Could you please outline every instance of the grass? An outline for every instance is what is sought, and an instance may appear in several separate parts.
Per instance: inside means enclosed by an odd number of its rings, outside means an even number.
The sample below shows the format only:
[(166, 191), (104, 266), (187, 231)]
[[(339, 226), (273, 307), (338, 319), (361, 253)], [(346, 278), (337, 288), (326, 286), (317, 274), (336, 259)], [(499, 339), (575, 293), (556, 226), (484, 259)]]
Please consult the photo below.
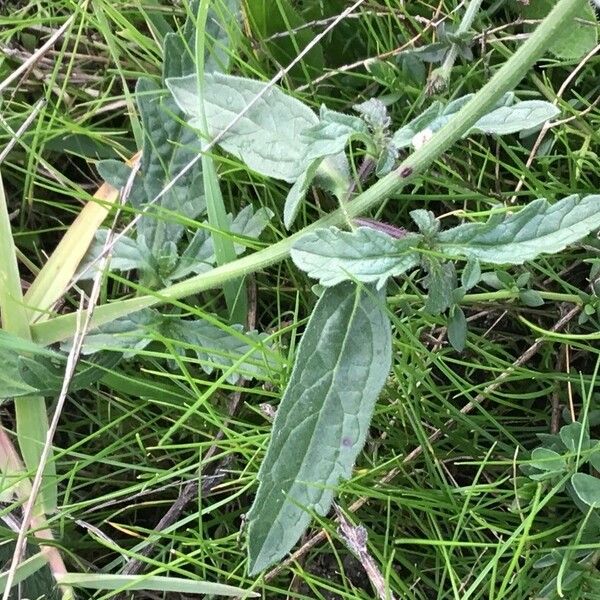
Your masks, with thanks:
[[(546, 293), (547, 303), (530, 309), (500, 293), (474, 298), (464, 309), (470, 321), (467, 350), (460, 355), (447, 345), (443, 320), (422, 314), (422, 292), (415, 280), (398, 280), (389, 306), (395, 330), (393, 370), (377, 406), (369, 438), (351, 479), (340, 486), (338, 504), (351, 521), (368, 529), (368, 551), (395, 597), (411, 599), (499, 599), (552, 598), (597, 598), (599, 542), (581, 535), (585, 516), (559, 484), (534, 484), (519, 471), (542, 435), (565, 423), (569, 413), (598, 415), (597, 342), (575, 336), (598, 332), (597, 319), (580, 325), (576, 314), (561, 330), (567, 337), (535, 344), (537, 335), (519, 316), (550, 330), (571, 307), (580, 290), (589, 292), (587, 260), (599, 258), (596, 242), (512, 270), (513, 275), (530, 271), (532, 286)], [(324, 538), (271, 578), (251, 580), (245, 576), (244, 513), (250, 508), (271, 425), (262, 404), (276, 407), (291, 364), (258, 381), (238, 385), (202, 372), (196, 359), (181, 357), (172, 365), (176, 342), (151, 346), (116, 367), (87, 390), (69, 394), (55, 439), (54, 462), (59, 480), (58, 510), (48, 521), (70, 570), (118, 574), (131, 557), (142, 560), (141, 572), (213, 581), (254, 589), (266, 598), (367, 599), (376, 597), (359, 564), (342, 542), (332, 515), (315, 521), (305, 541), (322, 529)], [(130, 158), (140, 146), (141, 134), (132, 91), (138, 76), (161, 74), (161, 39), (166, 27), (182, 23), (186, 11), (156, 0), (86, 2), (64, 36), (23, 78), (13, 81), (0, 100), (0, 148), (10, 141), (7, 125), (16, 131), (42, 96), (47, 102), (1, 166), (16, 245), (27, 260), (21, 263), (21, 278), (28, 283), (100, 182), (93, 165), (100, 158)], [(426, 208), (452, 222), (467, 213), (481, 217), (502, 204), (524, 205), (539, 196), (557, 200), (572, 193), (597, 193), (600, 183), (599, 57), (591, 55), (572, 79), (576, 62), (548, 56), (518, 86), (519, 97), (555, 100), (567, 122), (548, 131), (551, 147), (529, 164), (531, 140), (478, 138), (461, 141), (412, 186), (386, 201), (376, 214), (387, 222), (409, 226), (411, 209)], [(320, 43), (320, 57), (312, 52), (282, 83), (317, 110), (320, 104), (349, 113), (353, 104), (373, 96), (389, 96), (395, 126), (402, 125), (428, 105), (424, 79), (393, 58), (384, 64), (365, 64), (366, 59), (393, 54), (401, 47), (429, 43), (435, 39), (434, 21), (460, 22), (457, 1), (433, 4), (367, 0)], [(256, 289), (256, 329), (269, 332), (290, 360), (314, 302), (310, 282), (287, 261), (257, 273), (246, 284)], [(5, 2), (0, 15), (0, 82), (76, 10), (74, 1)], [(518, 7), (486, 2), (473, 30), (509, 25), (496, 33), (479, 37), (473, 62), (457, 61), (445, 99), (478, 90), (519, 45)], [(247, 203), (270, 208), (276, 215), (260, 242), (270, 244), (285, 237), (281, 210), (289, 186), (253, 175), (228, 156), (214, 155), (225, 209), (234, 213)], [(304, 45), (255, 26), (253, 35), (242, 38), (233, 58), (235, 72), (268, 79)], [(176, 501), (185, 484), (198, 478), (199, 467), (203, 488), (167, 529), (156, 534), (155, 526)], [(205, 291), (179, 305), (185, 312), (228, 314), (223, 294)], [(301, 3), (305, 20), (325, 20), (348, 6), (342, 1)], [(331, 208), (329, 197), (315, 196), (296, 222), (298, 230)], [(594, 553), (583, 583), (567, 588), (581, 549)], [(103, 301), (121, 298), (129, 289), (123, 281), (109, 280), (102, 291)], [(537, 569), (536, 561), (558, 550), (558, 563)], [(12, 406), (3, 406), (2, 423), (11, 430), (14, 426)], [(79, 597), (109, 598), (111, 594), (81, 590)], [(76, 292), (63, 299), (70, 311), (78, 304)], [(239, 401), (239, 410), (230, 418), (231, 401)], [(9, 542), (14, 533), (4, 525), (3, 538)], [(148, 557), (142, 554), (149, 541), (153, 543)]]

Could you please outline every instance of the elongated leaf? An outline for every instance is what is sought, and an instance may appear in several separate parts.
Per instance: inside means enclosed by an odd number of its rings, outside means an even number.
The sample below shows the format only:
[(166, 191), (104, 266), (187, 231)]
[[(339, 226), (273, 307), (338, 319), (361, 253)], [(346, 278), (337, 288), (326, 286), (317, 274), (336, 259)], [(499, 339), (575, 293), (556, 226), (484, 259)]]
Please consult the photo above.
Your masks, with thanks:
[[(554, 117), (560, 112), (556, 106), (548, 102), (535, 100), (514, 103), (514, 95), (509, 93), (504, 95), (498, 102), (492, 111), (480, 118), (475, 124), (463, 137), (467, 137), (475, 133), (504, 135), (526, 131), (535, 130)], [(436, 132), (449, 122), (451, 118), (471, 100), (474, 94), (469, 94), (454, 100), (443, 106), (439, 102), (435, 102), (425, 111), (393, 134), (392, 142), (398, 149), (414, 144), (415, 137), (425, 131)]]
[(536, 200), (516, 213), (506, 216), (500, 220), (496, 218), (487, 223), (469, 223), (441, 232), (438, 237), (440, 251), (448, 255), (463, 256), (494, 264), (521, 264), (543, 254), (550, 254), (559, 252), (569, 245), (575, 243), (600, 227), (600, 195), (591, 195), (580, 199), (576, 194), (551, 205), (544, 199)]
[(216, 583), (171, 577), (135, 575), (116, 575), (97, 573), (66, 573), (55, 576), (59, 585), (67, 585), (80, 588), (100, 590), (116, 590), (120, 589), (157, 591), (162, 592), (193, 594), (207, 594), (219, 596), (225, 596), (260, 597), (258, 593), (247, 591), (237, 587)]
[(512, 106), (503, 106), (492, 111), (478, 120), (470, 131), (469, 135), (474, 132), (481, 132), (486, 134), (505, 135), (519, 132), (523, 130), (534, 130), (540, 127), (545, 122), (559, 114), (559, 109), (551, 103), (537, 100), (524, 101)]
[(285, 201), (284, 210), (284, 224), (287, 229), (291, 227), (297, 215), (303, 201), (323, 159), (324, 158), (320, 157), (311, 162), (305, 171), (299, 177), (290, 189)]
[[(182, 117), (173, 101), (162, 93), (162, 88), (148, 79), (139, 79), (136, 89), (136, 94), (145, 134), (141, 168), (142, 190), (132, 190), (131, 200), (137, 208), (143, 208), (157, 197), (176, 175), (196, 157), (200, 149), (196, 134), (181, 122)], [(175, 221), (172, 215), (160, 211), (164, 209), (180, 215), (194, 218), (203, 213), (205, 209), (200, 163), (198, 163), (183, 176), (151, 207), (138, 224), (138, 234), (144, 236), (146, 244), (153, 254), (158, 254), (166, 241), (177, 242), (183, 231), (183, 226)]]
[(318, 301), (299, 346), (293, 371), (277, 412), (267, 453), (259, 472), (260, 485), (249, 516), (249, 571), (254, 574), (282, 558), (298, 540), (310, 521), (310, 510), (324, 516), (329, 509), (339, 480), (350, 476), (355, 461), (364, 444), (375, 402), (386, 380), (391, 362), (391, 329), (383, 294), (351, 283), (344, 283), (325, 291)]
[(427, 298), (424, 307), (425, 311), (431, 314), (437, 315), (445, 311), (453, 303), (453, 291), (456, 287), (456, 276), (454, 264), (451, 262), (442, 262), (435, 259), (429, 261), (427, 267), (428, 273), (425, 282), (428, 292)]
[[(0, 363), (3, 367), (0, 371), (0, 401), (31, 395), (50, 396), (56, 395), (62, 387), (64, 376), (64, 365), (66, 361), (66, 356), (57, 352), (28, 352), (24, 353), (0, 349)], [(71, 381), (70, 386), (71, 391), (88, 387), (92, 383), (97, 381), (99, 376), (104, 373), (104, 369), (110, 369), (117, 364), (119, 357), (114, 355), (102, 354), (93, 363), (82, 361), (78, 366), (77, 371)]]
[[(276, 86), (267, 89), (268, 84), (259, 81), (217, 73), (207, 73), (204, 78), (205, 111), (210, 136), (214, 137), (222, 133), (240, 113), (250, 106), (242, 118), (233, 125), (218, 143), (222, 148), (239, 158), (252, 169), (261, 174), (294, 183), (306, 168), (308, 163), (306, 156), (309, 143), (300, 134), (318, 124), (318, 118), (310, 108), (298, 100), (286, 94)], [(200, 114), (198, 102), (196, 76), (168, 79), (167, 84), (177, 104), (191, 118), (190, 125), (197, 127), (200, 123)]]
[[(208, 229), (199, 229), (193, 237), (188, 246), (181, 255), (175, 269), (169, 273), (168, 279), (173, 281), (184, 277), (191, 273), (202, 273), (214, 268), (216, 260), (213, 241)], [(249, 238), (258, 238), (273, 216), (273, 211), (263, 206), (255, 212), (251, 204), (241, 210), (234, 218), (231, 214), (227, 215), (229, 225), (228, 229), (234, 234)], [(237, 255), (242, 254), (248, 247), (237, 238), (234, 244), (234, 249)]]
[(336, 226), (313, 231), (300, 238), (291, 249), (291, 257), (297, 266), (307, 272), (309, 276), (318, 279), (321, 285), (330, 287), (347, 280), (357, 280), (365, 283), (376, 282), (377, 288), (382, 288), (389, 277), (397, 276), (416, 266), (419, 261), (419, 254), (411, 250), (421, 241), (421, 236), (411, 235), (398, 240), (380, 231), (366, 227), (360, 227), (354, 232), (340, 231)]

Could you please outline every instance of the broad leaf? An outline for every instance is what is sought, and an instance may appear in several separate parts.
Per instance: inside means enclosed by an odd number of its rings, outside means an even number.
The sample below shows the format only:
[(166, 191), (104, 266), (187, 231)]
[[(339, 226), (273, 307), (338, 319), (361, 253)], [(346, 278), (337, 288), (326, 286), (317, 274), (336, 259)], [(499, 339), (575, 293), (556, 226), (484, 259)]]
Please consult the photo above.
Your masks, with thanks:
[[(155, 199), (189, 163), (197, 157), (199, 150), (199, 144), (196, 134), (182, 122), (174, 102), (162, 94), (161, 88), (148, 79), (140, 79), (136, 88), (137, 100), (142, 119), (145, 136), (140, 173), (144, 192), (132, 193), (131, 199), (138, 208), (142, 209)], [(159, 201), (149, 208), (138, 224), (138, 233), (144, 236), (147, 245), (153, 255), (158, 254), (167, 241), (177, 242), (184, 230), (183, 226), (176, 221), (176, 215), (194, 218), (204, 212), (205, 208), (200, 161), (197, 161), (194, 167), (176, 181), (168, 191), (162, 195)]]
[(448, 339), (453, 348), (459, 352), (463, 351), (466, 344), (468, 324), (463, 311), (459, 306), (454, 306), (451, 310), (447, 325), (447, 329)]
[[(145, 309), (120, 318), (92, 330), (85, 337), (81, 353), (87, 355), (106, 350), (121, 352), (125, 358), (130, 358), (150, 343), (152, 332), (162, 323), (162, 317), (159, 312), (151, 309)], [(64, 350), (69, 351), (73, 341), (68, 341), (61, 346)]]
[[(31, 395), (52, 396), (58, 393), (63, 384), (66, 355), (43, 348), (26, 340), (20, 339), (0, 330), (0, 392), (0, 400)], [(96, 381), (105, 368), (112, 368), (118, 361), (118, 357), (104, 355), (100, 355), (94, 363), (82, 362), (77, 366), (77, 371), (71, 381), (70, 390), (75, 390), (84, 388)]]
[(323, 159), (324, 158), (320, 157), (311, 162), (305, 171), (299, 177), (290, 189), (285, 201), (283, 218), (286, 229), (290, 228), (294, 221), (311, 184)]
[[(122, 353), (125, 358), (130, 358), (154, 340), (168, 341), (175, 346), (175, 350), (183, 355), (189, 348), (200, 360), (202, 370), (208, 374), (212, 373), (215, 369), (226, 370), (233, 366), (232, 372), (228, 377), (228, 381), (234, 382), (241, 376), (248, 378), (265, 377), (273, 371), (278, 371), (281, 367), (281, 356), (265, 342), (266, 335), (253, 332), (243, 332), (241, 326), (218, 326), (205, 319), (184, 319), (177, 317), (164, 316), (154, 309), (144, 309), (91, 331), (86, 337), (82, 351), (83, 354), (90, 354), (104, 350)], [(70, 342), (63, 345), (64, 349), (69, 349)]]
[(572, 195), (552, 205), (543, 199), (536, 200), (517, 212), (506, 216), (500, 220), (496, 218), (487, 223), (469, 223), (441, 232), (438, 237), (438, 249), (446, 255), (455, 256), (464, 256), (484, 262), (496, 264), (520, 264), (534, 259), (540, 255), (560, 252), (569, 245), (575, 243), (600, 227), (600, 195), (592, 195), (582, 198)]
[(339, 480), (350, 476), (355, 461), (364, 444), (376, 399), (387, 378), (391, 362), (391, 327), (385, 308), (385, 295), (349, 282), (324, 291), (315, 308), (299, 346), (293, 370), (275, 418), (270, 443), (259, 473), (260, 485), (249, 515), (249, 570), (252, 575), (282, 558), (298, 540), (310, 522), (310, 510), (322, 516), (328, 512)]
[(373, 130), (378, 131), (383, 131), (387, 129), (391, 123), (386, 106), (382, 101), (376, 98), (372, 98), (353, 107)]
[[(148, 262), (149, 256), (141, 249), (136, 241), (127, 236), (115, 236), (115, 241), (111, 246), (109, 267), (111, 271), (126, 271), (135, 269), (146, 270), (152, 268)], [(84, 280), (93, 278), (103, 263), (101, 256), (105, 247), (109, 232), (109, 230), (104, 228), (97, 230), (91, 245), (79, 266), (75, 279), (82, 279)]]
[(571, 479), (571, 483), (575, 492), (581, 501), (591, 507), (600, 508), (600, 479), (597, 477), (582, 473), (575, 473)]
[[(206, 73), (204, 79), (205, 112), (210, 137), (216, 137), (228, 129), (218, 144), (225, 150), (236, 156), (252, 169), (261, 174), (293, 183), (305, 170), (308, 163), (306, 156), (309, 143), (301, 134), (319, 123), (318, 118), (310, 108), (295, 98), (284, 93), (280, 88), (255, 80), (215, 73)], [(199, 109), (196, 76), (167, 79), (167, 84), (178, 106), (191, 118), (190, 125), (198, 127), (201, 117)], [(246, 110), (244, 116), (231, 125), (238, 115)]]
[(183, 354), (187, 348), (177, 344), (183, 341), (200, 361), (202, 369), (209, 375), (216, 369), (226, 371), (232, 368), (232, 372), (227, 376), (227, 381), (234, 384), (241, 375), (247, 379), (268, 377), (270, 373), (279, 371), (281, 367), (281, 358), (265, 341), (266, 335), (253, 332), (244, 333), (241, 325), (219, 327), (205, 320), (172, 319), (164, 321), (160, 334), (173, 340), (177, 350)]
[(291, 249), (291, 257), (296, 265), (311, 277), (318, 279), (321, 285), (330, 287), (347, 280), (357, 280), (365, 283), (376, 282), (377, 288), (382, 288), (389, 277), (397, 276), (416, 266), (419, 261), (419, 255), (412, 250), (421, 241), (421, 236), (411, 235), (401, 239), (396, 239), (385, 233), (366, 227), (359, 227), (355, 232), (346, 232), (334, 227), (315, 230), (301, 237)]
[[(213, 268), (216, 262), (213, 240), (208, 229), (200, 228), (194, 235), (189, 244), (179, 258), (177, 265), (168, 275), (169, 282), (180, 279), (192, 273), (203, 273)], [(249, 238), (258, 238), (273, 216), (273, 211), (263, 206), (255, 212), (251, 204), (243, 208), (233, 219), (231, 214), (227, 215), (229, 223), (228, 230), (233, 234)], [(240, 256), (248, 247), (237, 238), (234, 247), (236, 254)]]

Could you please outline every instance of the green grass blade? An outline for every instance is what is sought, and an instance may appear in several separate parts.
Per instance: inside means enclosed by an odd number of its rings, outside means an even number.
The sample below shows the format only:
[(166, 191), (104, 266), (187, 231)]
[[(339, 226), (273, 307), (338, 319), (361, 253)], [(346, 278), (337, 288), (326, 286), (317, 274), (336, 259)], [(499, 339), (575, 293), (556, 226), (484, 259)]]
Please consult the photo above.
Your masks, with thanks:
[[(233, 240), (225, 234), (229, 226), (225, 207), (214, 163), (211, 157), (205, 153), (202, 158), (203, 179), (209, 224), (214, 228), (211, 233), (217, 265), (221, 265), (235, 261), (236, 257)], [(201, 0), (196, 21), (196, 70), (204, 134), (208, 129), (204, 113), (202, 98), (203, 79), (205, 63), (205, 32), (209, 6), (209, 2)], [(226, 282), (223, 287), (231, 322), (244, 324), (246, 320), (247, 308), (247, 295), (243, 279)]]
[(172, 577), (154, 576), (120, 575), (102, 574), (69, 573), (57, 577), (59, 584), (89, 589), (104, 590), (139, 590), (195, 594), (211, 594), (221, 596), (240, 596), (244, 598), (259, 597), (259, 594), (233, 586), (203, 581), (195, 581)]
[[(1, 176), (0, 177), (0, 310), (2, 317), (2, 328), (8, 333), (21, 337), (26, 340), (31, 340), (28, 318), (23, 299), (15, 245), (13, 240), (8, 208)], [(44, 398), (39, 396), (28, 396), (15, 399), (17, 437), (22, 457), (28, 470), (35, 472), (39, 465), (48, 429), (48, 420)], [(44, 469), (44, 480), (42, 495), (43, 508), (47, 512), (52, 512), (56, 509), (57, 497), (56, 483), (48, 484), (57, 477), (54, 462), (51, 456)]]
[[(47, 560), (46, 555), (40, 552), (22, 561), (17, 568), (13, 579), (11, 588), (20, 583), (37, 572), (47, 564)], [(0, 592), (4, 592), (6, 588), (7, 578), (7, 572), (0, 573)]]

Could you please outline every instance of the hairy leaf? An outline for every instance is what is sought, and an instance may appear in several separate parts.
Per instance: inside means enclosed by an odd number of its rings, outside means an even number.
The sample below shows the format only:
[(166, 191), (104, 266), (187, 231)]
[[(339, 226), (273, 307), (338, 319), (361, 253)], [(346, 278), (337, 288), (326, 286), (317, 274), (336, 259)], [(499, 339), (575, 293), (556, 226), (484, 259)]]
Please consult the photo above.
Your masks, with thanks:
[(495, 218), (486, 223), (469, 223), (441, 232), (438, 237), (438, 248), (442, 253), (453, 256), (463, 256), (494, 264), (521, 264), (544, 254), (553, 254), (578, 241), (600, 227), (600, 195), (590, 195), (581, 199), (576, 194), (550, 205), (545, 199), (536, 200), (514, 214), (510, 214), (501, 219)]
[(397, 276), (416, 266), (419, 261), (419, 255), (411, 249), (419, 243), (421, 236), (411, 235), (401, 239), (396, 239), (383, 232), (367, 227), (359, 227), (355, 232), (347, 232), (334, 227), (315, 230), (301, 237), (291, 249), (291, 258), (298, 267), (307, 272), (309, 276), (318, 279), (321, 285), (330, 287), (347, 280), (357, 280), (365, 283), (376, 282), (377, 288), (382, 288), (389, 277)]
[(307, 160), (311, 161), (317, 158), (342, 153), (351, 136), (362, 135), (368, 135), (368, 128), (366, 123), (359, 117), (348, 115), (331, 110), (323, 105), (320, 110), (319, 123), (302, 134), (303, 139), (308, 140)]
[(469, 132), (469, 135), (474, 132), (481, 132), (486, 134), (505, 135), (520, 132), (524, 130), (534, 130), (540, 127), (545, 122), (559, 114), (560, 110), (555, 106), (548, 102), (536, 100), (520, 102), (512, 106), (506, 106), (500, 107), (492, 111), (478, 120)]
[[(180, 279), (192, 273), (203, 273), (213, 268), (216, 262), (212, 237), (209, 230), (202, 228), (197, 231), (186, 248), (181, 255), (176, 266), (167, 276), (170, 281)], [(231, 233), (248, 238), (258, 238), (273, 216), (273, 211), (263, 206), (255, 212), (251, 204), (241, 210), (234, 218), (231, 214), (227, 215), (229, 223), (228, 229)], [(237, 255), (243, 254), (247, 246), (237, 239), (234, 245), (234, 249)]]
[[(298, 100), (284, 93), (280, 88), (255, 80), (216, 73), (206, 73), (204, 80), (205, 112), (210, 137), (219, 135), (228, 128), (219, 144), (225, 150), (236, 156), (256, 172), (292, 183), (303, 173), (309, 162), (306, 157), (309, 143), (301, 134), (318, 123), (318, 118), (310, 108)], [(199, 109), (196, 76), (167, 79), (167, 85), (180, 108), (191, 118), (190, 125), (198, 127), (201, 117)], [(229, 127), (239, 114), (247, 108), (247, 112), (233, 125)]]
[[(475, 133), (503, 135), (525, 131), (535, 130), (560, 112), (556, 106), (548, 102), (535, 100), (514, 103), (515, 98), (511, 92), (503, 96), (496, 104), (493, 110), (479, 119), (474, 125), (463, 137), (467, 137)], [(392, 141), (397, 148), (402, 148), (411, 145), (415, 145), (415, 141), (426, 131), (433, 133), (440, 129), (473, 98), (474, 94), (469, 94), (449, 102), (446, 106), (438, 102), (434, 102), (429, 108), (406, 125), (394, 133)]]
[(425, 311), (435, 315), (440, 314), (452, 305), (453, 301), (453, 292), (456, 287), (456, 276), (454, 264), (450, 262), (441, 262), (437, 260), (430, 260), (427, 267), (428, 273), (425, 282), (428, 292), (427, 298), (424, 307)]
[[(149, 257), (138, 244), (135, 240), (127, 236), (115, 237), (116, 241), (112, 244), (110, 254), (110, 270), (117, 271), (124, 271), (136, 269), (146, 270), (152, 267), (148, 262)], [(97, 231), (91, 244), (79, 267), (75, 278), (84, 280), (93, 278), (102, 264), (101, 256), (105, 246), (109, 232), (109, 230), (104, 228)]]
[(184, 342), (200, 361), (202, 369), (210, 375), (216, 368), (227, 372), (231, 367), (232, 371), (227, 377), (228, 382), (235, 383), (241, 375), (247, 379), (268, 377), (270, 373), (281, 369), (281, 358), (265, 341), (266, 335), (253, 332), (244, 333), (241, 325), (225, 326), (219, 327), (205, 320), (172, 319), (164, 321), (161, 332), (164, 336), (173, 339), (178, 352), (185, 353), (186, 347), (177, 346), (177, 342)]
[(309, 188), (315, 177), (323, 158), (319, 157), (311, 162), (305, 171), (299, 177), (290, 189), (286, 198), (283, 217), (285, 226), (288, 230), (293, 223), (296, 217)]
[[(89, 354), (105, 350), (122, 353), (125, 358), (130, 358), (154, 340), (171, 340), (180, 354), (185, 354), (187, 349), (193, 351), (201, 362), (202, 369), (209, 374), (216, 369), (225, 370), (235, 367), (227, 379), (234, 383), (241, 375), (247, 378), (264, 377), (269, 373), (281, 369), (281, 357), (265, 341), (266, 335), (253, 332), (243, 332), (241, 326), (236, 325), (229, 327), (219, 326), (205, 319), (184, 319), (177, 317), (164, 316), (154, 309), (144, 309), (91, 331), (86, 337), (82, 353)], [(68, 342), (62, 346), (68, 350), (72, 342)]]
[[(141, 176), (144, 190), (132, 195), (131, 200), (141, 209), (154, 200), (183, 168), (199, 154), (199, 144), (196, 134), (180, 120), (177, 108), (173, 101), (161, 93), (161, 88), (148, 79), (139, 79), (136, 90), (145, 136), (141, 167)], [(174, 215), (182, 215), (193, 219), (205, 211), (200, 161), (197, 161), (194, 167), (176, 181), (147, 212), (140, 220), (138, 227), (139, 234), (144, 235), (146, 244), (153, 254), (159, 253), (166, 241), (177, 242), (183, 232), (183, 226), (175, 220)]]
[(375, 402), (386, 380), (391, 362), (391, 329), (383, 294), (351, 283), (344, 283), (332, 288), (326, 289), (315, 308), (299, 346), (294, 367), (274, 422), (270, 443), (259, 473), (260, 485), (249, 515), (249, 570), (252, 575), (283, 557), (293, 546), (305, 530), (310, 520), (310, 510), (324, 516), (329, 509), (339, 480), (350, 476), (355, 461), (364, 444)]

